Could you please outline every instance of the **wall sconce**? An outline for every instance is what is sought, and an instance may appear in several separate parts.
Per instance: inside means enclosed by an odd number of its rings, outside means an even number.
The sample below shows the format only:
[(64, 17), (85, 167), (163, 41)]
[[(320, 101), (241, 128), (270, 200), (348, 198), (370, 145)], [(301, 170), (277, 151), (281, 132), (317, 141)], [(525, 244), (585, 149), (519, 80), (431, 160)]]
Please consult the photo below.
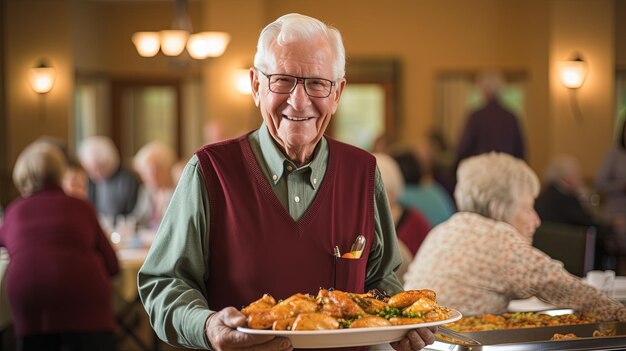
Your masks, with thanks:
[(250, 80), (249, 69), (237, 69), (234, 76), (235, 78), (235, 85), (237, 92), (244, 95), (248, 95), (252, 94), (252, 89)]
[(579, 53), (574, 54), (572, 59), (565, 61), (561, 61), (559, 64), (559, 77), (563, 85), (569, 89), (570, 94), (570, 104), (576, 119), (579, 123), (583, 123), (583, 116), (577, 98), (577, 91), (583, 84), (588, 73), (587, 64), (582, 58)]
[(223, 54), (230, 40), (230, 35), (225, 32), (208, 31), (191, 34), (191, 21), (188, 14), (187, 7), (187, 0), (176, 0), (176, 15), (172, 29), (164, 30), (157, 32), (137, 32), (132, 35), (131, 39), (134, 44), (139, 55), (143, 57), (153, 57), (161, 50), (165, 56), (179, 56), (186, 48), (191, 57), (198, 60), (210, 57), (218, 57)]
[(565, 87), (572, 89), (577, 89), (581, 87), (586, 77), (587, 73), (587, 63), (583, 60), (579, 54), (576, 54), (573, 59), (560, 62), (559, 72), (560, 80)]
[(32, 88), (34, 91), (40, 94), (45, 94), (49, 92), (52, 88), (55, 82), (55, 72), (54, 68), (50, 67), (45, 60), (40, 60), (37, 66), (30, 69), (29, 71), (28, 78)]

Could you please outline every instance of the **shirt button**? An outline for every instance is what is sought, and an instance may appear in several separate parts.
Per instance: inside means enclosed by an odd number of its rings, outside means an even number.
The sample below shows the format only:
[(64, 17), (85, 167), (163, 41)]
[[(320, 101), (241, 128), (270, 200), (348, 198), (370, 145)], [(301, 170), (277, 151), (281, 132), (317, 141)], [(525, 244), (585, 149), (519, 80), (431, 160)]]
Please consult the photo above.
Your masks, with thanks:
[(277, 180), (278, 176), (277, 178), (277, 175), (273, 175), (272, 178), (274, 181)]
[(316, 184), (317, 183), (317, 179), (315, 177), (313, 180), (313, 184)]
[(293, 169), (294, 168), (290, 165), (288, 165), (287, 168), (288, 171), (292, 171)]
[(295, 196), (294, 200), (297, 204), (300, 200), (299, 196)]

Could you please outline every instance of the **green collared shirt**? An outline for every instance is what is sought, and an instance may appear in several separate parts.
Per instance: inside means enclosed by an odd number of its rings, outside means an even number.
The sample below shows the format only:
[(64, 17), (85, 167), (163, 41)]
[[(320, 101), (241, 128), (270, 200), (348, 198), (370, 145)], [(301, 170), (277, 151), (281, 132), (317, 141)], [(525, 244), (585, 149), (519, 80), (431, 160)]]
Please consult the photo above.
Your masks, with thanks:
[[(208, 349), (209, 345), (204, 329), (206, 320), (212, 312), (207, 303), (206, 283), (208, 279), (209, 208), (208, 198), (197, 157), (193, 156), (186, 166), (145, 261), (138, 275), (139, 294), (150, 317), (151, 323), (159, 337), (173, 345), (178, 346)], [(265, 124), (251, 134), (249, 140), (254, 154), (265, 176), (283, 205), (296, 220), (302, 216), (313, 200), (326, 172), (328, 156), (328, 146), (325, 137), (318, 143), (311, 162), (299, 168), (285, 157), (273, 141)], [(403, 290), (394, 273), (402, 261), (398, 250), (394, 225), (379, 171), (376, 169), (374, 200), (375, 206), (375, 240), (372, 244), (366, 271), (365, 290), (376, 288), (394, 294)]]

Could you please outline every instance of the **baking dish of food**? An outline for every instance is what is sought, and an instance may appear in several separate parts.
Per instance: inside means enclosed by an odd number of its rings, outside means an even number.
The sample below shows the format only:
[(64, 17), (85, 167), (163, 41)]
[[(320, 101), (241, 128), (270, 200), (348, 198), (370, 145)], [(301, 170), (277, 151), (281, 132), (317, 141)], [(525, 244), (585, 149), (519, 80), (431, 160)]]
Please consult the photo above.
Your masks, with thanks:
[[(477, 341), (481, 345), (470, 345), (459, 340), (455, 340), (445, 336), (439, 336), (435, 344), (428, 346), (427, 350), (468, 351), (514, 351), (537, 350), (558, 350), (562, 351), (575, 350), (626, 350), (626, 322), (590, 322), (578, 316), (570, 310), (552, 310), (534, 313), (537, 318), (533, 319), (531, 314), (518, 314), (519, 319), (526, 319), (532, 327), (525, 327), (519, 321), (510, 329), (501, 329), (483, 330), (476, 322), (471, 328), (475, 331), (459, 331), (457, 326), (466, 323), (471, 318), (447, 325), (461, 334)], [(567, 325), (556, 325), (557, 323), (575, 323)], [(491, 322), (492, 317), (485, 320)], [(494, 328), (494, 324), (486, 328)], [(552, 316), (556, 318), (547, 318)]]

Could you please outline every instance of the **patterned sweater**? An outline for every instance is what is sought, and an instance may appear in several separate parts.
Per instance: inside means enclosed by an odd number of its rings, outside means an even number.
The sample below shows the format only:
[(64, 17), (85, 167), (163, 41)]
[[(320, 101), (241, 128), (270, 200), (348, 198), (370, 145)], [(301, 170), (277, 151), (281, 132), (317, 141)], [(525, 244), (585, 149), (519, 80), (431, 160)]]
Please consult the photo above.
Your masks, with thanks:
[(626, 320), (626, 308), (620, 303), (609, 298), (599, 291), (585, 284), (578, 278), (568, 273), (561, 262), (552, 259), (541, 251), (533, 247), (530, 242), (519, 234), (516, 229), (507, 223), (493, 220), (474, 213), (462, 212), (456, 214), (447, 221), (436, 227), (429, 233), (404, 277), (405, 289), (418, 289), (429, 288), (437, 292), (438, 302), (442, 305), (456, 309), (466, 315), (504, 312), (512, 299), (520, 299), (535, 296), (546, 303), (592, 313), (602, 320)]

